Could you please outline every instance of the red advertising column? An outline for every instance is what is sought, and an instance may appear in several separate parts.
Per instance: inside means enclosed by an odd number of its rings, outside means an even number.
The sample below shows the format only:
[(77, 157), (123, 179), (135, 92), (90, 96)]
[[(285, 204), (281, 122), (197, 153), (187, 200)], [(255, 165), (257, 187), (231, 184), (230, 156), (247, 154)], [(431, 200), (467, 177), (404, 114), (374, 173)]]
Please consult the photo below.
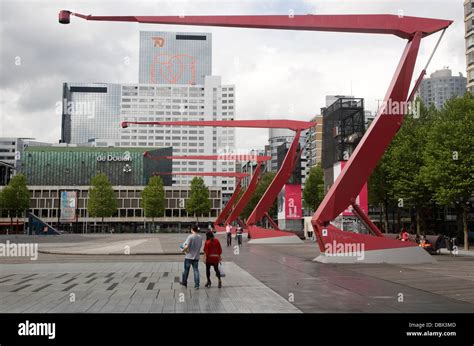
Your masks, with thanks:
[(284, 188), (285, 196), (284, 194), (285, 215), (285, 219), (293, 220), (302, 218), (302, 193), (300, 184), (286, 184)]
[(302, 195), (301, 184), (285, 184), (280, 193), (278, 203), (278, 213), (279, 227), (282, 229), (294, 231), (300, 231), (302, 226), (295, 220), (299, 220), (301, 222), (303, 213), (302, 212)]

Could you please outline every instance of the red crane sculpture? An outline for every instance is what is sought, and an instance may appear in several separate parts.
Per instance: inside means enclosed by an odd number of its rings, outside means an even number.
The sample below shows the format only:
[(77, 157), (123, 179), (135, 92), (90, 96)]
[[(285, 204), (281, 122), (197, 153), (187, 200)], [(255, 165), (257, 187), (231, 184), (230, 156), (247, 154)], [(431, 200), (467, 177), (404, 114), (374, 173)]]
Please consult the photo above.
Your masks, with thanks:
[[(385, 107), (380, 110), (312, 218), (312, 223), (322, 255), (317, 259), (323, 262), (355, 262), (356, 260), (347, 249), (354, 244), (364, 246), (365, 262), (411, 263), (433, 261), (430, 257), (413, 243), (394, 240), (385, 237), (356, 204), (356, 196), (366, 182), (403, 122), (405, 107), (399, 107), (395, 113)], [(344, 32), (394, 35), (408, 41), (384, 99), (384, 104), (404, 103), (412, 99), (415, 92), (426, 72), (426, 66), (422, 71), (410, 93), (410, 89), (417, 57), (422, 38), (447, 29), (453, 22), (449, 20), (378, 14), (366, 15), (304, 15), (286, 16), (278, 15), (244, 16), (95, 16), (78, 14), (63, 10), (59, 14), (59, 22), (65, 24), (69, 23), (71, 14), (87, 20), (108, 21), (119, 21), (162, 24), (234, 27), (293, 30)], [(374, 234), (370, 235), (344, 232), (329, 223), (350, 205), (364, 224)], [(342, 245), (344, 256), (335, 255), (335, 244)]]

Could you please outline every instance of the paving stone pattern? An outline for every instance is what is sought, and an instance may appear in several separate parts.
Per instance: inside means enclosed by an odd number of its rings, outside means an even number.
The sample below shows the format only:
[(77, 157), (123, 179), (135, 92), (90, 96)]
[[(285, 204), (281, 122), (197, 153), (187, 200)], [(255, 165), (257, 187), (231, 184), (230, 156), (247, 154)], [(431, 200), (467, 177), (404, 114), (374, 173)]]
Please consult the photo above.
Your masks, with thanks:
[(215, 276), (212, 288), (204, 288), (205, 280), (205, 266), (200, 263), (201, 287), (198, 291), (193, 288), (193, 274), (191, 269), (187, 289), (179, 284), (183, 266), (182, 262), (126, 263), (68, 263), (48, 264), (50, 263), (0, 265), (0, 313), (70, 313), (83, 312), (116, 313), (130, 312), (139, 313), (293, 313), (300, 312), (296, 307), (232, 262), (225, 263), (228, 276), (223, 279), (224, 287), (219, 290)]

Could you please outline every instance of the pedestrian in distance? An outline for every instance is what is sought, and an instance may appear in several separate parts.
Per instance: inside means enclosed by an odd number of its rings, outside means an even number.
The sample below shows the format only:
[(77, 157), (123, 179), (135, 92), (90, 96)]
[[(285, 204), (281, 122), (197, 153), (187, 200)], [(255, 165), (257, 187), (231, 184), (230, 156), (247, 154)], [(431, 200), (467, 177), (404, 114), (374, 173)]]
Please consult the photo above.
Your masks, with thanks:
[(202, 245), (202, 237), (198, 234), (199, 230), (196, 225), (191, 228), (192, 234), (188, 236), (182, 247), (182, 252), (185, 253), (184, 267), (184, 271), (182, 275), (182, 279), (180, 283), (182, 286), (187, 287), (187, 282), (189, 274), (190, 268), (192, 265), (194, 277), (194, 287), (198, 290), (200, 285), (199, 264), (200, 252)]
[(207, 282), (205, 287), (209, 288), (211, 286), (210, 273), (211, 266), (213, 267), (215, 272), (218, 279), (218, 288), (222, 287), (221, 277), (219, 269), (219, 263), (221, 262), (221, 258), (222, 250), (221, 245), (218, 239), (216, 239), (212, 231), (208, 231), (206, 234), (206, 241), (204, 247), (206, 270)]
[(227, 247), (231, 246), (232, 242), (232, 226), (229, 224), (227, 224), (226, 227), (226, 233)]
[(239, 247), (243, 246), (242, 245), (243, 230), (242, 226), (239, 225), (237, 228), (236, 235)]

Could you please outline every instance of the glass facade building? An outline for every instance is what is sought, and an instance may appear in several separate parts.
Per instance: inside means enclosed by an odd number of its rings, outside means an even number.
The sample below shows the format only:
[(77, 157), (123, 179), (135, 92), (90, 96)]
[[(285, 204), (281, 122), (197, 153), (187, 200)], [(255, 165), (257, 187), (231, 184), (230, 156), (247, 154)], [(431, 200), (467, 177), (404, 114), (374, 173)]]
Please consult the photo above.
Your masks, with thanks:
[(117, 140), (117, 146), (120, 138), (120, 110), (121, 88), (121, 84), (95, 83), (63, 83), (62, 121), (61, 142), (66, 143), (77, 144), (86, 143), (92, 140), (98, 139)]
[[(29, 147), (24, 150), (21, 171), (27, 176), (27, 185), (40, 186), (86, 186), (90, 184), (91, 178), (100, 172), (107, 175), (112, 185), (119, 186), (142, 186), (147, 184), (150, 177), (157, 172), (171, 173), (171, 160), (152, 160), (142, 156), (147, 148), (108, 148), (86, 147), (53, 147)], [(154, 156), (169, 156), (172, 152), (171, 148), (160, 148), (147, 151)], [(171, 186), (171, 176), (163, 174), (162, 178), (165, 186)]]
[(162, 84), (204, 84), (204, 80), (205, 76), (212, 75), (212, 35), (209, 33), (197, 33), (141, 31), (140, 34), (139, 57), (139, 83)]
[[(111, 182), (117, 203), (117, 212), (111, 217), (105, 218), (108, 227), (116, 232), (143, 232), (145, 227), (150, 233), (152, 219), (144, 215), (142, 193), (150, 177), (158, 173), (170, 173), (172, 169), (172, 161), (167, 159), (153, 160), (143, 155), (146, 150), (151, 156), (169, 156), (172, 152), (171, 147), (157, 148), (111, 148), (67, 146), (61, 145), (42, 147), (30, 145), (23, 150), (21, 172), (26, 175), (30, 198), (30, 212), (59, 230), (82, 233), (101, 231), (101, 218), (90, 216), (87, 209), (88, 204), (91, 178), (100, 172), (105, 173)], [(165, 198), (165, 209), (162, 215), (154, 220), (164, 230), (178, 231), (196, 222), (195, 215), (186, 213), (186, 205), (191, 193), (189, 187), (180, 187), (172, 186), (172, 175), (165, 174), (160, 176), (164, 182)], [(221, 187), (210, 187), (208, 196), (211, 200), (211, 210), (199, 218), (200, 222), (213, 222), (221, 210), (222, 202)], [(62, 220), (61, 196), (63, 192), (71, 193), (75, 201), (75, 220)], [(8, 216), (0, 211), (0, 223), (9, 221)]]

